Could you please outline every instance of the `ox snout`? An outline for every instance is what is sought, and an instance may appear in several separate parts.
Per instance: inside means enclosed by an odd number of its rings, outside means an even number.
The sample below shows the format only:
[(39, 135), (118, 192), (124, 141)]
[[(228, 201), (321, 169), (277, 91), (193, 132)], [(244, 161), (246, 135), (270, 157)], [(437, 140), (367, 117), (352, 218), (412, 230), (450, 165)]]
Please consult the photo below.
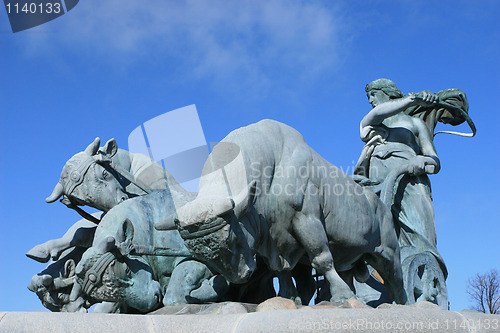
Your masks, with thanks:
[(38, 274), (33, 276), (30, 285), (28, 285), (28, 289), (33, 292), (37, 292), (39, 288), (45, 287), (47, 290), (51, 287), (53, 283), (53, 277), (47, 274), (39, 275)]
[(142, 304), (142, 306), (138, 307), (138, 311), (139, 310), (143, 312), (149, 312), (154, 310), (158, 308), (162, 303), (161, 290), (161, 286), (158, 282), (153, 280), (151, 283), (148, 291), (149, 297), (147, 297), (147, 304)]
[(152, 297), (153, 303), (152, 301), (151, 308), (152, 310), (157, 308), (161, 305), (162, 301), (161, 294), (161, 284), (156, 281), (152, 281), (152, 286), (151, 286), (153, 298)]
[(147, 313), (156, 310), (162, 303), (162, 297), (161, 288), (160, 284), (156, 281), (152, 281), (148, 287), (144, 286), (141, 290), (134, 290), (133, 292), (129, 293), (129, 297), (126, 301), (127, 305), (143, 313)]

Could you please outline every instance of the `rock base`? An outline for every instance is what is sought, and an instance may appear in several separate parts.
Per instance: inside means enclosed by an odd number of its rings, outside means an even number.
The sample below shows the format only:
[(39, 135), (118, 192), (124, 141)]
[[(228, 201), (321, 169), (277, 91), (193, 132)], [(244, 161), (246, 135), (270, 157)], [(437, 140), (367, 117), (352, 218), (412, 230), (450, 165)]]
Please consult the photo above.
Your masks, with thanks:
[(487, 315), (468, 310), (457, 312), (444, 310), (434, 304), (423, 302), (408, 306), (386, 304), (376, 309), (362, 307), (357, 303), (351, 300), (339, 305), (327, 304), (312, 306), (304, 306), (293, 310), (290, 303), (278, 298), (257, 310), (257, 305), (229, 302), (204, 305), (170, 306), (147, 315), (106, 314), (21, 312), (0, 312), (0, 332), (67, 332), (76, 333), (104, 331), (126, 333), (149, 332), (153, 333), (166, 332), (208, 332), (212, 333), (223, 332), (309, 332), (500, 332), (500, 315)]

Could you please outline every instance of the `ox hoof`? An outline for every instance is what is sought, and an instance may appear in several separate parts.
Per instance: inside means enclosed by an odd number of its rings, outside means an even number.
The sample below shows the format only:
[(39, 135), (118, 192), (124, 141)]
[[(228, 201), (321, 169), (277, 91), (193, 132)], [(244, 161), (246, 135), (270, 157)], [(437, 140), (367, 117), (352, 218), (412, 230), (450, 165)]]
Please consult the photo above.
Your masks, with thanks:
[(26, 253), (26, 256), (36, 261), (43, 263), (45, 263), (49, 261), (51, 257), (50, 252), (45, 246), (41, 245), (37, 245), (30, 250)]
[(354, 293), (348, 293), (340, 295), (337, 292), (336, 295), (331, 298), (330, 301), (332, 303), (342, 304), (348, 300), (355, 297)]
[(356, 297), (353, 297), (349, 299), (345, 301), (344, 301), (341, 307), (344, 308), (371, 308), (365, 304)]
[(32, 259), (42, 263), (46, 263), (52, 258), (54, 261), (58, 259), (60, 254), (59, 255), (58, 251), (53, 250), (49, 250), (46, 244), (41, 244), (34, 247), (26, 253), (26, 256)]

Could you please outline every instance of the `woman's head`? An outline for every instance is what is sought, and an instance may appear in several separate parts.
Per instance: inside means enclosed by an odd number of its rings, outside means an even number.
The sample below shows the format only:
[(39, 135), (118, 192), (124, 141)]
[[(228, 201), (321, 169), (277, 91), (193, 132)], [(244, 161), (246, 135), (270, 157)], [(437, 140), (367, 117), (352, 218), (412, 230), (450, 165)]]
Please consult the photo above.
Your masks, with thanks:
[(377, 92), (383, 92), (387, 96), (386, 99), (395, 99), (403, 97), (404, 95), (396, 86), (392, 80), (382, 78), (373, 81), (365, 86), (365, 90), (370, 101), (372, 103), (370, 96), (373, 95), (378, 95), (378, 99), (381, 99), (382, 95)]

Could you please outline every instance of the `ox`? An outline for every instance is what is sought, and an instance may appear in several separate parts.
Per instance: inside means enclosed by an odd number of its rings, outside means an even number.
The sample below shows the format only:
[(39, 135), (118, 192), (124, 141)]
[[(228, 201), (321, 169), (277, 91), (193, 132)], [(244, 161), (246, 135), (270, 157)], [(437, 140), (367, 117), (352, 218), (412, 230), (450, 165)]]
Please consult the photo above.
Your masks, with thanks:
[(218, 297), (218, 292), (223, 293), (228, 286), (226, 280), (220, 275), (215, 276), (203, 263), (188, 259), (190, 255), (185, 247), (182, 239), (177, 231), (161, 233), (154, 229), (154, 224), (175, 211), (175, 199), (168, 190), (159, 190), (150, 194), (130, 199), (111, 209), (103, 218), (96, 230), (92, 246), (84, 253), (75, 270), (76, 278), (70, 298), (72, 302), (83, 294), (89, 303), (105, 301), (123, 304), (140, 312), (149, 312), (159, 306), (164, 294), (164, 304), (215, 301)]
[[(149, 312), (159, 306), (164, 293), (167, 297), (178, 297), (179, 288), (186, 288), (188, 299), (179, 303), (187, 303), (190, 299), (193, 303), (196, 293), (195, 289), (208, 286), (209, 282), (202, 282), (213, 277), (211, 281), (227, 283), (220, 275), (218, 280), (205, 265), (196, 261), (185, 261), (190, 254), (184, 246), (182, 239), (177, 231), (163, 234), (154, 230), (154, 224), (175, 210), (175, 200), (168, 190), (159, 190), (150, 194), (130, 199), (113, 208), (105, 215), (97, 227), (92, 245), (83, 255), (76, 268), (76, 279), (70, 298), (73, 301), (83, 294), (90, 303), (104, 301), (122, 303), (141, 312)], [(211, 295), (203, 294), (200, 301), (214, 301), (217, 297), (215, 290), (211, 289)], [(168, 286), (173, 286), (176, 292), (171, 296)], [(178, 268), (182, 273), (175, 275), (174, 270)], [(190, 266), (183, 270), (183, 265)], [(203, 293), (199, 289), (198, 294)]]
[[(177, 230), (161, 232), (155, 230), (154, 225), (173, 213), (178, 204), (167, 190), (159, 190), (149, 194), (128, 200), (110, 210), (103, 218), (96, 230), (93, 244), (83, 255), (75, 269), (76, 279), (70, 297), (71, 301), (84, 300), (90, 304), (98, 302), (110, 302), (118, 304), (130, 311), (136, 310), (143, 313), (150, 312), (158, 306), (162, 296), (164, 305), (184, 303), (203, 303), (227, 299), (260, 302), (275, 295), (272, 285), (272, 275), (266, 269), (258, 272), (259, 278), (241, 287), (231, 286), (224, 277), (209, 269), (205, 264), (192, 259)], [(294, 277), (300, 277), (301, 270), (295, 272)], [(252, 286), (259, 290), (251, 290)], [(302, 293), (307, 295), (307, 290)]]
[[(40, 273), (34, 276), (28, 288), (39, 296), (44, 306), (53, 311), (78, 311), (90, 305), (85, 300), (86, 295), (73, 302), (69, 302), (69, 296), (74, 280), (74, 269), (69, 269), (79, 262), (83, 252), (92, 245), (101, 213), (87, 214), (77, 205), (88, 205), (101, 210), (106, 213), (112, 208), (129, 198), (133, 198), (158, 189), (166, 189), (163, 194), (166, 200), (178, 200), (181, 204), (193, 199), (196, 194), (185, 191), (168, 172), (141, 154), (132, 154), (124, 150), (118, 149), (114, 139), (108, 141), (104, 147), (99, 147), (101, 141), (97, 138), (85, 150), (73, 156), (64, 166), (60, 180), (46, 201), (50, 203), (63, 196), (62, 202), (72, 209), (76, 209), (85, 219), (78, 221), (61, 238), (48, 241), (35, 247), (28, 252), (27, 256), (41, 262), (46, 262), (52, 257), (55, 261)], [(164, 269), (164, 279), (162, 283), (164, 290), (175, 267), (177, 276), (187, 276), (193, 280), (180, 280), (172, 285), (164, 299), (166, 304), (185, 303), (196, 299), (188, 297), (193, 288), (203, 282), (196, 279), (206, 277), (197, 273), (201, 270), (207, 272), (206, 268), (203, 264), (190, 260), (179, 261), (185, 257), (178, 257), (177, 266), (167, 265)], [(175, 232), (162, 237), (162, 242), (171, 248), (186, 252), (178, 233)], [(123, 311), (124, 303), (117, 303)], [(112, 305), (111, 310), (115, 311), (117, 307)], [(102, 301), (95, 298), (91, 302)]]
[(100, 147), (100, 139), (96, 138), (84, 151), (76, 154), (66, 162), (61, 173), (60, 179), (50, 196), (46, 198), (46, 202), (51, 203), (62, 197), (61, 202), (77, 212), (85, 218), (74, 224), (61, 238), (50, 240), (33, 248), (27, 253), (28, 257), (41, 262), (47, 262), (50, 258), (57, 259), (62, 252), (70, 247), (77, 246), (89, 247), (92, 243), (95, 227), (99, 222), (99, 214), (88, 214), (78, 206), (89, 206), (97, 209), (105, 213), (113, 207), (129, 198), (149, 193), (153, 190), (168, 188), (171, 193), (186, 202), (194, 199), (196, 194), (184, 190), (176, 181), (169, 172), (142, 154), (134, 154), (118, 148), (115, 139), (108, 140), (104, 147)]
[(404, 291), (397, 236), (391, 213), (374, 193), (359, 186), (353, 180), (323, 158), (306, 144), (301, 134), (289, 126), (270, 120), (265, 120), (233, 131), (216, 146), (207, 160), (200, 183), (200, 191), (195, 199), (177, 210), (175, 214), (155, 226), (159, 230), (178, 229), (187, 247), (194, 257), (213, 267), (233, 283), (243, 283), (249, 279), (256, 268), (256, 258), (261, 257), (271, 271), (286, 273), (292, 269), (305, 254), (314, 268), (324, 275), (329, 284), (333, 302), (340, 302), (354, 296), (353, 276), (362, 282), (368, 278), (366, 262), (375, 267), (386, 283), (391, 297), (398, 303), (405, 304), (407, 299)]

